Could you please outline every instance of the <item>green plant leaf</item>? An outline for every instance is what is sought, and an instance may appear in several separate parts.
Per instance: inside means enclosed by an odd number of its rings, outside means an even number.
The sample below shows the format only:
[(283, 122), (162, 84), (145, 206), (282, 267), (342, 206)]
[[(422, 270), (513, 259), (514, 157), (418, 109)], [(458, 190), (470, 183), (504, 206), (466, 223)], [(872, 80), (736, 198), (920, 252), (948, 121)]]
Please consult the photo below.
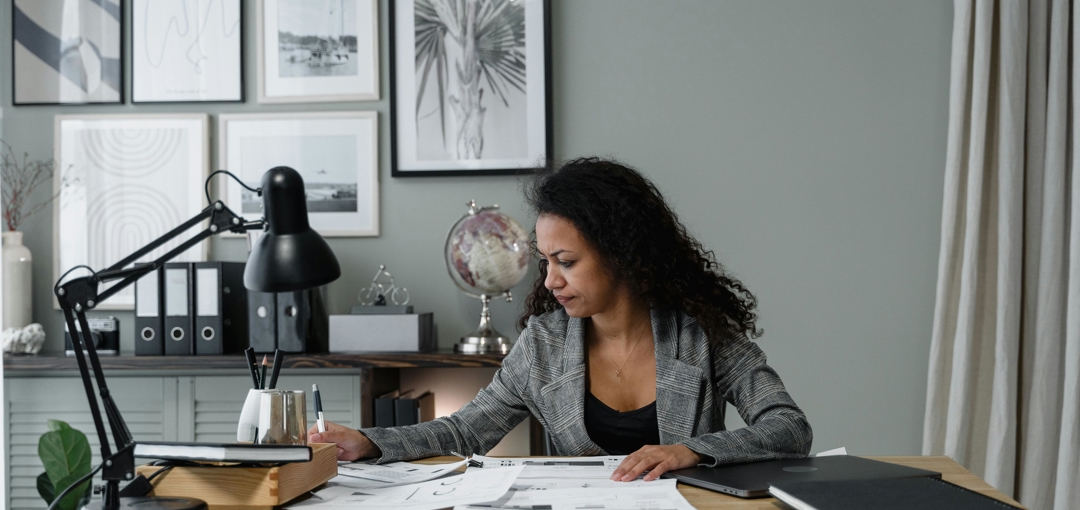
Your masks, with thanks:
[(51, 431), (61, 431), (67, 429), (71, 429), (70, 425), (64, 421), (58, 420), (49, 419), (47, 422), (48, 426)]
[(67, 485), (61, 485), (62, 480), (75, 476), (72, 480), (82, 476), (90, 471), (91, 453), (87, 438), (81, 431), (72, 428), (65, 423), (50, 421), (49, 426), (57, 428), (42, 435), (38, 444), (38, 454), (41, 459), (47, 474), (54, 487), (61, 490)]
[[(82, 502), (88, 495), (91, 481), (87, 480), (70, 492), (63, 498), (58, 506), (59, 510), (76, 510), (82, 506)], [(59, 481), (55, 485), (57, 493), (61, 492), (70, 485), (86, 474), (73, 474)]]
[(46, 504), (51, 504), (55, 496), (55, 489), (46, 472), (43, 472), (36, 478), (38, 494), (45, 500)]

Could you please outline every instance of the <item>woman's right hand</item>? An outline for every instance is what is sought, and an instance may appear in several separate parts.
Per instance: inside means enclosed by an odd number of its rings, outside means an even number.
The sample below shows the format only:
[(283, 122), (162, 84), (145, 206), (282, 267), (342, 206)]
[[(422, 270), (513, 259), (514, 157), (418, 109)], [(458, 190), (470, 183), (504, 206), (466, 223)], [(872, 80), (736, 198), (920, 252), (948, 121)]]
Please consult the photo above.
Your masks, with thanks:
[(369, 439), (357, 430), (331, 422), (325, 421), (326, 432), (319, 432), (317, 425), (311, 427), (308, 432), (308, 443), (335, 443), (337, 447), (337, 459), (341, 461), (352, 461), (364, 458), (378, 457), (382, 455), (381, 450)]

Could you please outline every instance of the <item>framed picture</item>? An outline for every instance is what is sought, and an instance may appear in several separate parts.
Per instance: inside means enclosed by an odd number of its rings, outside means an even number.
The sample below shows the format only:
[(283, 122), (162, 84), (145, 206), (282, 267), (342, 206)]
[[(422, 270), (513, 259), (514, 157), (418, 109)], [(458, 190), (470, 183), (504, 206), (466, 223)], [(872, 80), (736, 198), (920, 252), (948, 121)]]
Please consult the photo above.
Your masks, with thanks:
[[(324, 237), (379, 236), (378, 143), (377, 113), (372, 111), (350, 111), (346, 112), (329, 112), (219, 115), (219, 166), (230, 171), (252, 188), (260, 188), (262, 175), (272, 167), (287, 166), (299, 171), (304, 180), (309, 220), (312, 227)], [(250, 218), (261, 214), (261, 198), (231, 180), (224, 180), (223, 201), (231, 210)]]
[(259, 103), (283, 103), (379, 100), (378, 21), (377, 0), (267, 0), (258, 2)]
[(176, 0), (133, 0), (131, 29), (132, 103), (175, 102), (243, 102), (242, 57), (242, 15), (241, 0), (198, 1)]
[(553, 155), (551, 120), (550, 5), (548, 0), (390, 0), (392, 177), (504, 174), (527, 172), (545, 164)]
[[(143, 115), (57, 115), (55, 119), (55, 160), (57, 164), (54, 185), (59, 197), (54, 203), (54, 279), (81, 263), (98, 271), (115, 263), (200, 213), (207, 205), (203, 186), (209, 172), (209, 117), (205, 114), (186, 114), (166, 115), (147, 114)], [(132, 309), (134, 305), (134, 285), (98, 305), (97, 309)], [(206, 261), (210, 244), (205, 241), (178, 256), (174, 261)], [(182, 235), (147, 254), (145, 261), (153, 260), (180, 245), (188, 237)], [(192, 228), (192, 234), (203, 228), (204, 224)]]
[(12, 0), (13, 105), (35, 105), (113, 103), (123, 103), (123, 89), (121, 61), (123, 9), (121, 0)]

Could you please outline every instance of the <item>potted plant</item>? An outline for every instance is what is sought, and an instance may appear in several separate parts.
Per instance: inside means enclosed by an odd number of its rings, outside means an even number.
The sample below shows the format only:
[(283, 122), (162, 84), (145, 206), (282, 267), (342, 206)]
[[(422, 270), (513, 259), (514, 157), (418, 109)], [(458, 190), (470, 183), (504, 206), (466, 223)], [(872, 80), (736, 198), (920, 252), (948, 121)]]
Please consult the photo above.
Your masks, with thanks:
[[(49, 431), (42, 435), (38, 444), (38, 454), (46, 470), (37, 477), (37, 490), (47, 504), (51, 504), (58, 493), (91, 471), (91, 451), (86, 435), (65, 422), (57, 420), (48, 420)], [(57, 508), (61, 510), (74, 510), (86, 505), (90, 498), (90, 479), (70, 492), (62, 499)]]

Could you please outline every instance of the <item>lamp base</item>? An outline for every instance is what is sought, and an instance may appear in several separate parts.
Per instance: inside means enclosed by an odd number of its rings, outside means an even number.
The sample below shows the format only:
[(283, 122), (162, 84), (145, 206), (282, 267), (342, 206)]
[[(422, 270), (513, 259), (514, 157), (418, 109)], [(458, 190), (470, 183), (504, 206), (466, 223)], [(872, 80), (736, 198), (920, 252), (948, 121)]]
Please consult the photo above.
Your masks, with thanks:
[[(208, 510), (208, 504), (200, 499), (177, 497), (154, 497), (144, 496), (142, 497), (126, 497), (120, 498), (119, 509), (147, 510)], [(104, 502), (98, 501), (85, 506), (82, 510), (105, 510)]]

